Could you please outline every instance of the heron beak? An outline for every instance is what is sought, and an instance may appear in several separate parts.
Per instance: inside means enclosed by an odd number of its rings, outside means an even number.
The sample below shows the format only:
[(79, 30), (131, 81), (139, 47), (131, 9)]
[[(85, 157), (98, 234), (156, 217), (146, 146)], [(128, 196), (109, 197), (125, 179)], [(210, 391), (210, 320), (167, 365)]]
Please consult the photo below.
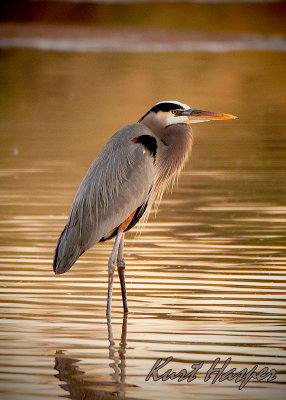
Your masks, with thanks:
[(238, 117), (229, 114), (221, 113), (217, 113), (206, 111), (190, 109), (188, 110), (184, 110), (178, 115), (183, 115), (188, 117), (190, 123), (203, 122), (211, 120), (224, 120), (235, 119)]

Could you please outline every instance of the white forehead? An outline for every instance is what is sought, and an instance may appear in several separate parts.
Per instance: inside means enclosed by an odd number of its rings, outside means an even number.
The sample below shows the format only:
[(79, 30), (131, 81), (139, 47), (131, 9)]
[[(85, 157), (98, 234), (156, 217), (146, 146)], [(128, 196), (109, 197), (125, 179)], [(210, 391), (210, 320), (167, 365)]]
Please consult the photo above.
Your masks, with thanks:
[(162, 101), (158, 103), (157, 102), (156, 106), (160, 104), (166, 103), (170, 103), (178, 105), (180, 107), (184, 107), (182, 108), (186, 110), (190, 108), (189, 106), (178, 101)]

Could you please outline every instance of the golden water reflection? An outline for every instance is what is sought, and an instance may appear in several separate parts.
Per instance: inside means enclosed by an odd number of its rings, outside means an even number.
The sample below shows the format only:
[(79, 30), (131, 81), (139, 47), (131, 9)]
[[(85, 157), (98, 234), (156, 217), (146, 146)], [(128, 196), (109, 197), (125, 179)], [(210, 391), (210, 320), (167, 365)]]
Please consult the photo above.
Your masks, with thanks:
[[(285, 273), (286, 263), (285, 230), (286, 226), (285, 187), (286, 152), (285, 117), (284, 53), (250, 52), (219, 54), (197, 53), (179, 54), (174, 58), (167, 54), (78, 54), (12, 50), (2, 52), (1, 65), (0, 121), (1, 127), (0, 164), (1, 186), (0, 258), (1, 280), (1, 389), (4, 399), (59, 398), (65, 396), (76, 399), (88, 398), (167, 399), (284, 399), (286, 370), (285, 347)], [(97, 246), (85, 254), (67, 274), (56, 278), (52, 271), (52, 258), (57, 238), (63, 227), (76, 189), (92, 160), (117, 128), (138, 119), (154, 102), (174, 97), (196, 107), (240, 115), (239, 120), (229, 123), (212, 123), (195, 126), (195, 144), (192, 158), (173, 193), (165, 196), (156, 217), (154, 213), (139, 234), (129, 235), (126, 241), (127, 287), (130, 310), (127, 335), (122, 337), (122, 305), (119, 284), (116, 278), (112, 310), (112, 336), (105, 317), (107, 278), (107, 262), (112, 243)], [(278, 378), (273, 382), (250, 382), (241, 392), (234, 381), (211, 384), (202, 380), (203, 375), (216, 357), (232, 357), (231, 366), (237, 369), (268, 366), (276, 369)], [(204, 368), (193, 383), (144, 381), (156, 359), (174, 356), (173, 366), (177, 371), (204, 360)], [(114, 77), (110, 80), (110, 70), (115, 64)]]
[(112, 324), (110, 316), (107, 317), (108, 337), (109, 344), (108, 348), (109, 352), (109, 366), (111, 371), (110, 375), (113, 382), (105, 381), (105, 375), (99, 375), (90, 382), (86, 379), (86, 374), (80, 370), (77, 364), (79, 360), (66, 357), (63, 351), (57, 349), (55, 356), (55, 369), (59, 372), (56, 376), (61, 383), (60, 386), (69, 393), (69, 398), (78, 400), (79, 399), (93, 399), (97, 398), (110, 399), (118, 398), (125, 399), (126, 375), (126, 350), (127, 322), (128, 316), (126, 313), (123, 317), (121, 339), (118, 350), (116, 348), (116, 344), (113, 338)]

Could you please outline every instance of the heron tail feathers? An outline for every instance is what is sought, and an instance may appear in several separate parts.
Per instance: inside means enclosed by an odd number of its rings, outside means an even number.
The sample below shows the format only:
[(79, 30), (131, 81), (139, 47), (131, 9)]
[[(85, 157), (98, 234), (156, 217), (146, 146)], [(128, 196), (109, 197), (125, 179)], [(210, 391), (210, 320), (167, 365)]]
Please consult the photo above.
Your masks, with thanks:
[(55, 252), (53, 263), (53, 269), (56, 274), (62, 274), (68, 271), (82, 254), (86, 251), (79, 245), (77, 236), (74, 231), (74, 229), (66, 226), (63, 231), (58, 241), (57, 246)]

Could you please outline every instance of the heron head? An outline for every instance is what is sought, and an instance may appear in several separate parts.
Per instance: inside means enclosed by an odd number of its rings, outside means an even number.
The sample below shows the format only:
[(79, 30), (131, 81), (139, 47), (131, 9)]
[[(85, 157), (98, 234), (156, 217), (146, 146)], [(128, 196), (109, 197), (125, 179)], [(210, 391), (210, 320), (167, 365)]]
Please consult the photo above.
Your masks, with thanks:
[(138, 122), (146, 124), (150, 129), (162, 129), (168, 126), (176, 124), (189, 124), (194, 123), (205, 122), (211, 120), (216, 120), (220, 119), (222, 120), (233, 119), (238, 118), (232, 115), (221, 113), (217, 113), (206, 111), (199, 110), (190, 108), (188, 105), (181, 103), (177, 101), (164, 101), (158, 103), (149, 110)]

